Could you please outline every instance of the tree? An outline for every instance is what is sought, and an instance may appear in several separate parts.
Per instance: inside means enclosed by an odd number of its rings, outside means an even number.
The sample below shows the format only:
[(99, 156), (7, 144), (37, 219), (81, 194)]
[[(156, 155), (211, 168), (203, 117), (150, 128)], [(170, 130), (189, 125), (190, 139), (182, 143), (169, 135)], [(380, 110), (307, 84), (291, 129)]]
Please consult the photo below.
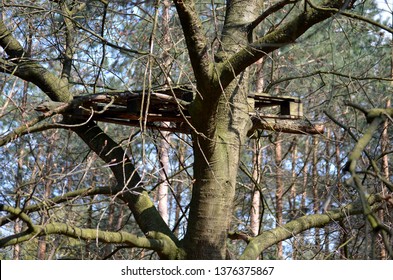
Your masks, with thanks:
[[(230, 231), (237, 189), (238, 172), (243, 148), (247, 143), (248, 138), (264, 121), (250, 121), (255, 108), (250, 108), (249, 97), (253, 87), (250, 72), (254, 64), (264, 58), (277, 55), (300, 39), (322, 31), (318, 27), (342, 17), (365, 22), (392, 33), (390, 28), (362, 15), (362, 4), (357, 5), (356, 1), (267, 1), (253, 0), (211, 1), (175, 0), (170, 15), (172, 49), (163, 56), (157, 55), (168, 50), (168, 32), (160, 29), (158, 22), (162, 8), (159, 1), (61, 1), (8, 2), (2, 5), (2, 18), (0, 22), (0, 42), (3, 52), (0, 62), (5, 81), (3, 91), (11, 92), (1, 100), (4, 110), (2, 117), (9, 126), (0, 140), (0, 145), (11, 152), (26, 137), (35, 137), (29, 152), (28, 161), (46, 161), (36, 155), (35, 141), (44, 143), (38, 134), (60, 129), (61, 141), (71, 151), (64, 155), (64, 162), (81, 162), (74, 166), (52, 166), (59, 170), (50, 198), (40, 201), (40, 197), (48, 197), (47, 190), (40, 190), (43, 184), (50, 182), (53, 172), (40, 176), (41, 183), (30, 170), (27, 177), (17, 179), (24, 184), (22, 199), (14, 199), (16, 192), (5, 182), (1, 188), (10, 188), (10, 196), (4, 191), (0, 211), (7, 213), (2, 218), (2, 225), (21, 221), (25, 226), (21, 231), (5, 236), (0, 242), (1, 247), (16, 245), (40, 236), (63, 235), (79, 241), (69, 241), (72, 246), (90, 240), (153, 250), (162, 259), (223, 259), (227, 257), (228, 237), (246, 241), (246, 245), (236, 251), (242, 259), (257, 258), (266, 248), (313, 228), (319, 228), (352, 215), (364, 214), (375, 233), (382, 234), (386, 246), (390, 243), (389, 228), (383, 225), (375, 214), (375, 209), (390, 199), (376, 194), (370, 195), (364, 190), (356, 170), (357, 162), (382, 121), (393, 116), (390, 108), (363, 110), (370, 124), (364, 136), (354, 137), (356, 144), (346, 167), (352, 179), (358, 195), (352, 202), (321, 213), (316, 209), (282, 225), (282, 213), (277, 213), (279, 225), (254, 237)], [(190, 128), (192, 139), (192, 189), (184, 192), (176, 201), (186, 219), (179, 238), (159, 214), (150, 196), (151, 188), (154, 166), (151, 162), (147, 116), (153, 91), (168, 90), (174, 98), (176, 88), (185, 84), (193, 89), (193, 97), (183, 121)], [(125, 137), (117, 127), (102, 127), (97, 124), (105, 115), (105, 111), (123, 95), (129, 97), (133, 91), (138, 91), (143, 98), (140, 104), (128, 102), (129, 109), (140, 112), (139, 118), (131, 121), (138, 127)], [(144, 237), (122, 224), (123, 230), (105, 231), (114, 225), (109, 220), (124, 215), (109, 206), (119, 202), (127, 206)], [(51, 101), (34, 107), (43, 112), (34, 118), (32, 108), (25, 110), (19, 105), (25, 97), (30, 105), (43, 100), (43, 92)], [(13, 94), (13, 85), (18, 89), (22, 80), (30, 86), (27, 93), (20, 98), (17, 90)], [(86, 107), (87, 103), (104, 99), (109, 102), (100, 107)], [(99, 209), (111, 209), (107, 223), (102, 221)], [(50, 211), (52, 219), (43, 218), (41, 225), (36, 221), (42, 211)], [(88, 151), (77, 155), (71, 152), (79, 149), (80, 139)], [(283, 210), (282, 187), (277, 208)], [(182, 207), (180, 202), (189, 198), (189, 205)], [(177, 99), (178, 108), (184, 105), (183, 99)], [(189, 171), (186, 163), (178, 169)], [(277, 181), (283, 175), (280, 166)], [(169, 2), (164, 1), (164, 9), (168, 9)], [(54, 158), (50, 158), (47, 164), (53, 165)], [(101, 161), (91, 156), (93, 151)], [(284, 154), (279, 160), (283, 166)], [(58, 149), (54, 156), (61, 157)], [(85, 118), (81, 118), (81, 111), (85, 112)], [(9, 99), (16, 103), (9, 106)], [(275, 86), (271, 82), (267, 88)], [(69, 206), (71, 211), (64, 211)]]

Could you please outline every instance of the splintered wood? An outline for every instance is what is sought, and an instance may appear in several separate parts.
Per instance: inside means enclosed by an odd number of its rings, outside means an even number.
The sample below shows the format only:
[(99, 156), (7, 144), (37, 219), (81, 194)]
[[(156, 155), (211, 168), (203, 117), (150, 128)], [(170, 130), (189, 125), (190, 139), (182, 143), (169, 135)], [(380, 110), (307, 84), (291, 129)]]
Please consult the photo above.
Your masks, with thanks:
[[(191, 133), (191, 125), (192, 121), (188, 109), (194, 97), (194, 92), (192, 88), (184, 87), (179, 87), (175, 88), (155, 90), (147, 92), (141, 91), (129, 91), (102, 93), (92, 95), (76, 96), (74, 99), (75, 106), (69, 106), (73, 109), (63, 113), (71, 115), (75, 118), (83, 120), (91, 119), (96, 121), (163, 130), (184, 133)], [(249, 114), (253, 124), (252, 128), (249, 132), (249, 136), (253, 134), (256, 130), (270, 130), (288, 133), (303, 134), (318, 134), (323, 133), (324, 126), (320, 124), (313, 124), (305, 120), (303, 116), (303, 107), (300, 99), (289, 96), (273, 96), (262, 93), (248, 95), (249, 110)], [(40, 106), (37, 110), (44, 111), (46, 106)]]

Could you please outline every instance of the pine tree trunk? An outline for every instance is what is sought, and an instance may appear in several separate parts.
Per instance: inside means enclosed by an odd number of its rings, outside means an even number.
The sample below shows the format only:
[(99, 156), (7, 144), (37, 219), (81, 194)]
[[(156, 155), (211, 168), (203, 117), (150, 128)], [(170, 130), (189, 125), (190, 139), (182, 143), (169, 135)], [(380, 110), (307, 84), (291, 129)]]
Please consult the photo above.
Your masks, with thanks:
[[(168, 193), (169, 183), (168, 181), (169, 163), (170, 133), (166, 131), (162, 131), (161, 134), (162, 137), (159, 144), (158, 150), (158, 154), (160, 165), (159, 174), (159, 178), (162, 183), (159, 184), (158, 189), (157, 199), (158, 205), (158, 211), (163, 219), (168, 225), (169, 221), (169, 213), (168, 209), (169, 205)], [(164, 84), (171, 85), (170, 74), (170, 66), (171, 60), (168, 51), (171, 47), (171, 44), (169, 30), (169, 19), (170, 21), (169, 11), (171, 3), (167, 0), (163, 1), (162, 25), (163, 43), (163, 62), (162, 66), (164, 71)], [(171, 123), (167, 122), (164, 122), (163, 125), (169, 127)]]
[(253, 162), (253, 174), (252, 174), (254, 182), (259, 185), (254, 185), (252, 196), (252, 201), (250, 215), (250, 223), (251, 231), (253, 236), (257, 236), (259, 234), (260, 222), (261, 219), (260, 214), (261, 200), (261, 196), (259, 188), (260, 179), (261, 173), (260, 175), (261, 165), (261, 154), (259, 150), (259, 146), (258, 144), (259, 140), (254, 141)]
[(158, 153), (160, 165), (159, 178), (162, 183), (159, 184), (158, 189), (157, 199), (158, 203), (158, 211), (165, 222), (168, 224), (169, 220), (168, 205), (168, 191), (169, 185), (168, 181), (169, 163), (169, 156), (168, 152), (170, 147), (169, 143), (170, 139), (170, 133), (166, 131), (161, 132), (162, 136), (160, 140), (159, 147), (159, 153)]
[[(318, 188), (318, 150), (319, 142), (317, 137), (313, 137), (313, 141), (312, 146), (313, 146), (312, 159), (312, 182), (313, 204), (313, 213), (318, 215), (319, 211), (319, 206), (320, 200)], [(317, 248), (317, 250), (319, 250), (321, 243), (320, 236), (320, 232), (319, 228), (315, 228), (315, 244)]]
[[(388, 129), (390, 120), (386, 119), (383, 126), (381, 144), (381, 152), (383, 153), (388, 152), (389, 148), (389, 140)], [(390, 175), (389, 166), (389, 162), (388, 153), (387, 153), (382, 156), (382, 167), (381, 165), (382, 173), (383, 175), (386, 180), (389, 181), (389, 173)], [(386, 249), (382, 244), (380, 251), (380, 259), (386, 259), (388, 254)], [(385, 217), (385, 213), (384, 209), (380, 209), (378, 213), (378, 217), (383, 224)], [(387, 188), (383, 182), (381, 185), (381, 193), (384, 197), (389, 193)], [(391, 103), (390, 99), (389, 98), (386, 102), (386, 107), (390, 109)], [(393, 76), (393, 65), (392, 67), (392, 78)], [(392, 59), (392, 66), (393, 64), (393, 57)]]
[[(325, 141), (325, 156), (324, 154), (325, 160), (325, 188), (327, 200), (326, 208), (322, 210), (326, 211), (325, 212), (329, 210), (330, 206), (331, 195), (332, 197), (333, 195), (333, 189), (335, 189), (331, 186), (330, 179), (330, 129), (327, 129), (326, 134), (327, 138)], [(330, 253), (330, 243), (329, 236), (331, 235), (329, 226), (324, 227), (324, 236), (325, 234), (324, 241), (325, 254), (327, 257)]]
[[(296, 199), (297, 194), (296, 190), (297, 172), (296, 168), (297, 158), (297, 138), (295, 138), (293, 143), (292, 150), (292, 168), (291, 173), (292, 181), (290, 189), (289, 206), (289, 211), (294, 219), (298, 216), (298, 209), (296, 209), (296, 204), (297, 206)], [(295, 260), (297, 259), (297, 244), (298, 246), (297, 238), (294, 238), (292, 245), (292, 259)]]
[[(337, 199), (339, 204), (340, 202), (340, 206), (343, 200), (342, 196), (341, 167), (341, 155), (340, 143), (342, 139), (339, 138), (339, 133), (335, 132), (334, 131), (335, 143), (335, 159), (337, 182)], [(342, 221), (339, 222), (340, 227), (339, 246), (340, 257), (343, 259), (347, 259), (348, 257), (348, 246), (346, 243), (348, 238), (347, 235), (345, 223)], [(346, 244), (347, 245), (342, 246), (340, 245), (342, 244)]]
[[(276, 176), (276, 192), (275, 196), (276, 202), (276, 227), (278, 227), (282, 225), (283, 221), (283, 198), (282, 200), (284, 186), (283, 185), (283, 174), (281, 165), (282, 159), (281, 133), (278, 133), (276, 138), (275, 149)], [(277, 258), (282, 260), (283, 256), (283, 249), (282, 242), (277, 243)]]

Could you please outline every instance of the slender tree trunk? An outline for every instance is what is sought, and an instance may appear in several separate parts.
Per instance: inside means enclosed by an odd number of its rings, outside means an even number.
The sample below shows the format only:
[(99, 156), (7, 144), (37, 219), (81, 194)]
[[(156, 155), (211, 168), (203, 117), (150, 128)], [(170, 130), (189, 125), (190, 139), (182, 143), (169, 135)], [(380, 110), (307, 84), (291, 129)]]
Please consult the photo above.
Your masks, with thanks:
[[(381, 152), (383, 153), (388, 152), (389, 148), (389, 141), (388, 128), (390, 120), (386, 119), (383, 126), (381, 144)], [(389, 166), (389, 160), (388, 155), (387, 153), (382, 156), (382, 163), (381, 170), (382, 168), (382, 173), (386, 180), (389, 181), (389, 173), (390, 175)], [(380, 252), (380, 259), (386, 259), (388, 254), (386, 249), (382, 244)], [(383, 222), (385, 218), (385, 213), (384, 209), (380, 209), (378, 213), (378, 216), (381, 222)], [(382, 183), (381, 186), (381, 193), (384, 197), (388, 194), (388, 190), (384, 183)], [(390, 99), (389, 98), (386, 102), (386, 107), (390, 109), (391, 103)], [(393, 66), (392, 68), (392, 79), (393, 77)], [(393, 58), (392, 56), (392, 60), (393, 62)], [(393, 52), (392, 54), (393, 57)], [(393, 47), (392, 50), (393, 51)]]
[(169, 156), (168, 152), (170, 147), (169, 140), (170, 142), (170, 133), (165, 131), (162, 132), (162, 137), (159, 144), (159, 161), (160, 163), (159, 178), (162, 183), (159, 184), (158, 189), (157, 202), (158, 200), (158, 210), (164, 221), (168, 224), (169, 220), (168, 205), (168, 191), (169, 185), (168, 181), (169, 163)]
[[(258, 186), (254, 185), (252, 196), (252, 201), (250, 215), (250, 223), (251, 231), (253, 236), (257, 236), (259, 234), (260, 224), (260, 218), (261, 194)], [(259, 150), (258, 140), (254, 141), (253, 162), (253, 172), (252, 176), (255, 183), (259, 185), (260, 181), (261, 159), (261, 154)]]
[[(300, 214), (302, 215), (306, 215), (308, 211), (306, 204), (307, 196), (308, 183), (308, 179), (309, 165), (308, 165), (310, 149), (309, 148), (309, 139), (307, 136), (304, 146), (304, 155), (303, 160), (304, 164), (303, 171), (303, 180), (301, 189), (300, 210)], [(298, 238), (298, 251), (301, 252), (303, 247), (305, 243), (305, 237), (303, 233), (301, 233)]]
[[(181, 209), (182, 195), (183, 192), (186, 191), (184, 184), (181, 179), (180, 179), (178, 183), (177, 182), (174, 196), (175, 194), (175, 204), (176, 202), (175, 211), (175, 224), (177, 225), (174, 230), (174, 234), (179, 237), (180, 230), (179, 232), (180, 224), (180, 219), (182, 219), (183, 210)], [(177, 147), (178, 153), (178, 161), (179, 169), (183, 169), (185, 166), (185, 153), (186, 149), (185, 145), (182, 140), (180, 140)]]
[[(327, 204), (325, 209), (322, 210), (327, 211), (330, 209), (330, 200), (333, 195), (333, 187), (331, 186), (330, 179), (330, 133), (330, 129), (326, 129), (326, 135), (327, 137), (325, 141), (325, 156), (324, 154), (325, 160), (325, 186), (327, 201), (328, 199)], [(330, 253), (330, 243), (329, 236), (331, 235), (329, 225), (324, 228), (324, 236), (325, 234), (324, 242), (325, 254), (327, 257)]]
[(265, 82), (263, 76), (263, 67), (266, 59), (267, 58), (263, 57), (256, 62), (256, 68), (257, 66), (256, 73), (256, 92), (258, 93), (262, 93), (264, 88)]
[[(21, 255), (21, 246), (19, 244), (15, 244), (13, 248), (13, 260), (19, 260)], [(21, 222), (17, 219), (16, 218), (13, 229), (15, 233), (20, 233), (22, 229)]]
[[(340, 204), (343, 200), (342, 194), (341, 169), (341, 152), (340, 145), (341, 139), (338, 132), (334, 132), (335, 142), (335, 163), (336, 167), (337, 183), (337, 199)], [(346, 243), (347, 241), (347, 233), (345, 223), (342, 221), (339, 222), (340, 228), (339, 244), (340, 248), (339, 250), (340, 254), (340, 258), (347, 259), (348, 259), (349, 255), (348, 254), (348, 246)], [(341, 247), (342, 243), (347, 245), (342, 246)]]
[[(17, 161), (16, 181), (15, 192), (16, 200), (15, 207), (21, 207), (21, 199), (20, 192), (22, 191), (21, 189), (23, 185), (23, 166), (24, 150), (21, 146), (18, 150), (17, 155), (18, 156)], [(15, 260), (19, 260), (21, 256), (21, 247), (19, 244), (15, 244), (13, 248), (13, 259)], [(19, 234), (22, 230), (22, 222), (17, 219), (16, 219), (14, 224), (14, 228), (13, 229), (15, 234)]]
[[(168, 195), (169, 183), (168, 181), (169, 163), (170, 133), (166, 131), (162, 131), (161, 134), (162, 137), (159, 144), (158, 153), (159, 161), (160, 163), (159, 178), (162, 183), (158, 185), (158, 193), (157, 197), (158, 205), (158, 211), (164, 220), (168, 225), (169, 221), (169, 215), (168, 206), (169, 208), (168, 200), (169, 202)], [(162, 64), (164, 76), (164, 84), (170, 86), (171, 82), (170, 77), (170, 69), (171, 59), (168, 52), (171, 47), (171, 43), (169, 31), (169, 19), (170, 21), (169, 10), (171, 5), (171, 1), (165, 0), (163, 2), (162, 23), (162, 27), (163, 41), (162, 46), (164, 50), (163, 53), (163, 64)], [(164, 122), (162, 126), (170, 126), (170, 122)]]
[[(297, 159), (297, 138), (295, 138), (293, 143), (292, 150), (292, 167), (291, 173), (292, 181), (290, 190), (289, 205), (289, 210), (293, 217), (294, 218), (298, 215), (297, 202), (297, 194), (296, 189), (297, 183), (296, 185), (297, 179), (297, 171), (296, 167)], [(297, 259), (297, 247), (298, 243), (296, 238), (293, 239), (292, 248), (292, 259), (295, 260)]]
[[(253, 236), (257, 236), (259, 233), (261, 221), (260, 211), (261, 203), (261, 195), (260, 191), (256, 185), (252, 195), (252, 203), (250, 215), (251, 231)], [(259, 147), (259, 140), (254, 140), (253, 163), (253, 177), (254, 181), (258, 184), (260, 183), (261, 173), (262, 154)], [(256, 92), (259, 93), (263, 92), (264, 84), (265, 86), (265, 81), (263, 75), (263, 68), (265, 60), (265, 56), (256, 62)]]
[[(43, 236), (38, 239), (37, 259), (38, 258), (39, 260), (43, 260), (47, 258), (46, 256), (47, 246), (47, 237), (45, 236)], [(44, 200), (49, 199), (51, 192), (51, 186), (53, 182), (52, 180), (48, 180), (45, 185), (44, 196)], [(45, 224), (46, 223), (48, 218), (45, 213), (41, 220), (41, 224)], [(50, 156), (50, 159), (47, 159), (47, 163), (50, 167), (51, 165), (51, 160), (52, 156)]]
[[(318, 214), (319, 210), (320, 199), (319, 195), (318, 186), (318, 151), (319, 141), (317, 137), (313, 137), (313, 141), (312, 146), (313, 146), (312, 155), (312, 182), (313, 204), (313, 212), (314, 214)], [(319, 228), (315, 228), (315, 244), (317, 248), (317, 250), (319, 250), (321, 243), (320, 236), (320, 232)]]
[[(282, 225), (283, 221), (283, 187), (284, 189), (283, 182), (283, 174), (281, 165), (282, 161), (282, 152), (281, 139), (281, 135), (279, 132), (276, 137), (275, 150), (276, 175), (276, 192), (275, 196), (276, 204), (276, 226), (278, 227)], [(283, 249), (282, 242), (277, 243), (277, 258), (282, 260), (283, 256)]]

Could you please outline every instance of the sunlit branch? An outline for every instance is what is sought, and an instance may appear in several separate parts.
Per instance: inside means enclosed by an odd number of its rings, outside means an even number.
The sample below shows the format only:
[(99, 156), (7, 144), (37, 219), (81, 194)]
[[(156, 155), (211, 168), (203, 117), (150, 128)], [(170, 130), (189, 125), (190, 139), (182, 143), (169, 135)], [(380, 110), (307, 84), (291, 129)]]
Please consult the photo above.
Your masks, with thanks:
[(2, 137), (0, 137), (0, 147), (5, 145), (21, 137), (22, 136), (33, 133), (40, 132), (52, 129), (63, 128), (64, 128), (64, 125), (59, 124), (55, 123), (51, 123), (37, 124), (39, 122), (45, 119), (41, 116), (37, 118), (27, 123), (26, 123), (12, 131), (12, 132)]
[[(365, 151), (366, 147), (372, 139), (372, 138), (379, 127), (384, 121), (385, 115), (392, 116), (393, 114), (393, 108), (380, 109), (378, 108), (367, 110), (358, 105), (346, 102), (348, 105), (364, 113), (368, 121), (368, 125), (362, 136), (356, 140), (356, 144), (348, 157), (348, 161), (343, 169), (345, 171), (349, 172), (351, 176), (351, 180), (352, 184), (358, 192), (364, 216), (368, 221), (375, 232), (377, 232), (381, 230), (391, 234), (390, 229), (382, 223), (372, 210), (370, 205), (367, 200), (368, 195), (367, 190), (363, 185), (358, 175), (356, 168), (357, 162), (363, 153), (366, 153), (370, 161), (373, 162), (372, 158)], [(334, 122), (348, 131), (350, 130), (344, 126), (327, 113), (325, 112), (330, 119), (334, 120)], [(374, 171), (378, 172), (378, 168)], [(354, 135), (350, 134), (353, 138)]]
[(50, 223), (42, 226), (34, 225), (31, 219), (20, 209), (5, 205), (0, 205), (0, 211), (4, 211), (19, 217), (24, 222), (28, 225), (29, 231), (26, 231), (22, 234), (16, 234), (0, 239), (0, 247), (4, 247), (14, 245), (28, 240), (34, 237), (58, 234), (78, 239), (87, 240), (96, 240), (104, 243), (121, 244), (126, 244), (132, 247), (144, 248), (157, 251), (161, 251), (166, 247), (165, 241), (151, 238), (140, 237), (123, 231), (119, 232), (111, 232), (94, 229), (85, 229), (76, 227), (63, 223)]
[[(255, 259), (259, 256), (261, 252), (273, 245), (292, 237), (296, 237), (296, 235), (309, 229), (317, 227), (323, 227), (332, 222), (337, 222), (352, 215), (359, 215), (363, 214), (363, 207), (359, 202), (350, 204), (338, 209), (329, 211), (323, 214), (316, 214), (303, 216), (284, 225), (271, 230), (265, 231), (256, 237), (251, 239), (240, 259)], [(368, 204), (375, 206), (371, 209), (374, 210), (380, 205), (376, 202), (383, 200), (378, 196), (369, 196), (367, 199)]]

